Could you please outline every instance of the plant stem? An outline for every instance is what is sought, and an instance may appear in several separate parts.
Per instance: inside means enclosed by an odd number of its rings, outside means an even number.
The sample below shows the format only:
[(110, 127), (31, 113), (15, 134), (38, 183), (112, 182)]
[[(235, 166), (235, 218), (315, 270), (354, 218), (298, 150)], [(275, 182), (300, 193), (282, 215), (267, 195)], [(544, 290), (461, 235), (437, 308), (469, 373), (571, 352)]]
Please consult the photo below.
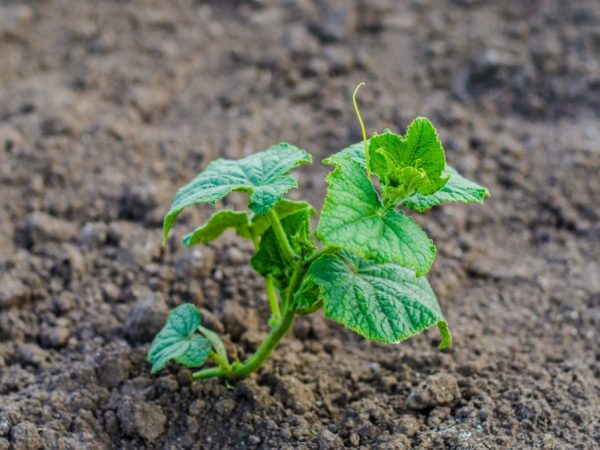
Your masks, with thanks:
[(282, 302), (282, 309), (286, 314), (292, 301), (293, 294), (297, 291), (304, 276), (306, 272), (308, 266), (302, 263), (298, 263), (295, 268), (284, 296)]
[[(279, 302), (277, 296), (274, 286), (272, 276), (266, 276), (264, 280), (265, 290), (267, 295), (272, 316), (278, 324), (281, 319), (281, 314), (279, 306)], [(254, 246), (255, 252), (258, 251), (259, 245), (259, 241), (252, 227), (250, 227), (250, 236), (252, 240)]]
[(268, 213), (270, 221), (281, 251), (284, 257), (290, 261), (294, 261), (298, 259), (298, 257), (292, 248), (285, 232), (278, 217), (276, 212), (272, 208)]
[(204, 379), (218, 377), (232, 380), (244, 378), (256, 370), (266, 361), (280, 341), (289, 330), (294, 320), (295, 314), (292, 312), (287, 312), (280, 323), (269, 334), (261, 344), (255, 353), (242, 364), (234, 364), (231, 371), (227, 371), (221, 367), (215, 367), (199, 371), (193, 374), (193, 379)]
[(229, 378), (232, 379), (238, 379), (246, 377), (256, 370), (266, 361), (280, 341), (288, 331), (293, 323), (295, 314), (292, 312), (285, 313), (285, 315), (279, 325), (272, 330), (267, 337), (261, 344), (255, 353), (241, 365), (235, 366)]
[(277, 296), (273, 282), (272, 276), (265, 276), (265, 290), (267, 295), (272, 316), (278, 324), (281, 319), (281, 314), (278, 301)]
[(227, 372), (231, 371), (231, 366), (226, 358), (224, 358), (219, 354), (214, 352), (210, 354), (211, 358), (223, 369)]
[(205, 379), (217, 377), (225, 377), (228, 373), (221, 367), (214, 367), (206, 369), (194, 373), (193, 376), (194, 379)]

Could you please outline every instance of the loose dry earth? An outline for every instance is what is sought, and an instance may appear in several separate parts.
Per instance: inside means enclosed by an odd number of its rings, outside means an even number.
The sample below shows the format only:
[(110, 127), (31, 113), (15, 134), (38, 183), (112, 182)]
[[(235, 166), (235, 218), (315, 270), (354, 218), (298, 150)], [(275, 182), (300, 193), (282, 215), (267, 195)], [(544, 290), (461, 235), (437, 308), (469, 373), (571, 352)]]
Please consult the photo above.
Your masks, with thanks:
[[(596, 1), (365, 0), (345, 1), (122, 1), (0, 1), (0, 449), (192, 448), (203, 449), (405, 449), (599, 448), (600, 434), (600, 4)], [(428, 115), (439, 127), (450, 164), (489, 187), (493, 195), (484, 207), (451, 205), (418, 218), (440, 246), (431, 277), (456, 339), (450, 351), (438, 352), (433, 331), (396, 346), (373, 345), (320, 316), (299, 320), (271, 362), (256, 376), (230, 387), (217, 381), (192, 382), (189, 371), (174, 367), (159, 377), (152, 377), (144, 355), (170, 307), (189, 300), (204, 309), (207, 323), (224, 334), (241, 358), (251, 352), (264, 334), (268, 312), (260, 281), (248, 265), (251, 247), (230, 235), (213, 246), (187, 250), (173, 237), (166, 250), (160, 247), (162, 217), (177, 186), (187, 181), (215, 156), (239, 157), (285, 139), (311, 151), (318, 162), (302, 171), (297, 193), (321, 204), (324, 192), (322, 157), (360, 139), (350, 100), (351, 89), (364, 79), (361, 101), (368, 129), (403, 129), (415, 115)], [(177, 237), (209, 216), (210, 207), (187, 213), (176, 229)]]

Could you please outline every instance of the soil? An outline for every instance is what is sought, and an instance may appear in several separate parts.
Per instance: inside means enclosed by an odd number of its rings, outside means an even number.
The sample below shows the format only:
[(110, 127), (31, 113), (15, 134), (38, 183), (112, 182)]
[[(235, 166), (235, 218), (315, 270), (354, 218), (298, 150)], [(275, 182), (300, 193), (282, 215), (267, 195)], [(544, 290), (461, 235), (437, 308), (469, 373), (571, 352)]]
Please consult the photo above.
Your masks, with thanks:
[[(143, 1), (109, 2), (11, 0), (0, 3), (0, 449), (158, 449), (408, 449), (591, 449), (600, 447), (600, 6), (597, 1), (368, 0)], [(299, 319), (270, 362), (255, 376), (231, 386), (217, 381), (192, 382), (190, 371), (173, 366), (155, 378), (144, 357), (169, 308), (187, 300), (201, 307), (207, 323), (225, 334), (228, 346), (244, 358), (264, 336), (268, 311), (260, 280), (248, 265), (251, 246), (229, 234), (213, 245), (188, 250), (178, 241), (182, 234), (208, 217), (212, 208), (197, 208), (182, 216), (166, 249), (161, 248), (161, 220), (176, 189), (217, 156), (240, 157), (284, 139), (311, 151), (317, 163), (300, 170), (300, 189), (291, 195), (322, 203), (326, 169), (318, 160), (360, 139), (349, 96), (359, 80), (368, 82), (359, 97), (368, 129), (402, 129), (417, 115), (429, 116), (438, 127), (451, 165), (490, 188), (492, 195), (484, 206), (448, 205), (417, 218), (438, 244), (438, 257), (430, 276), (456, 340), (451, 349), (439, 353), (434, 330), (392, 347), (369, 343), (320, 315)], [(243, 206), (243, 199), (234, 198), (228, 203)]]

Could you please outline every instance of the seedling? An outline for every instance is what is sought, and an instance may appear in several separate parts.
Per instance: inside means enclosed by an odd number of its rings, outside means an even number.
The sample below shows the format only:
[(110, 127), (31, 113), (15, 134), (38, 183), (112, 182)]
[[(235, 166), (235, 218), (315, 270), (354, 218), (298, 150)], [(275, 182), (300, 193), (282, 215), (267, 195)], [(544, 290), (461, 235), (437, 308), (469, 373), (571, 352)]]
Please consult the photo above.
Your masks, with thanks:
[(264, 363), (293, 324), (295, 318), (322, 310), (327, 317), (370, 340), (395, 344), (437, 324), (441, 337), (440, 349), (448, 347), (452, 339), (438, 302), (425, 276), (434, 261), (436, 247), (420, 226), (399, 208), (421, 212), (446, 202), (481, 203), (488, 194), (487, 189), (463, 177), (446, 164), (444, 151), (436, 130), (428, 119), (419, 117), (411, 123), (403, 136), (388, 130), (375, 134), (368, 141), (355, 96), (362, 83), (354, 91), (353, 100), (364, 140), (338, 152), (323, 161), (334, 169), (326, 178), (328, 189), (315, 234), (318, 245), (313, 239), (310, 219), (318, 213), (308, 202), (285, 199), (284, 195), (299, 184), (290, 171), (313, 160), (307, 152), (285, 142), (239, 160), (217, 159), (178, 192), (164, 220), (164, 239), (165, 243), (174, 222), (184, 209), (203, 203), (214, 204), (232, 192), (240, 191), (248, 193), (250, 212), (224, 209), (212, 215), (207, 222), (183, 237), (184, 245), (191, 246), (212, 242), (228, 229), (253, 242), (256, 251), (251, 260), (252, 267), (263, 277), (271, 314), (269, 321), (270, 332), (253, 355), (244, 361), (230, 360), (222, 341), (216, 333), (202, 326), (200, 313), (193, 304), (183, 304), (172, 310), (164, 327), (155, 337), (148, 356), (154, 374), (164, 369), (170, 360), (194, 369), (204, 367), (210, 359), (215, 364), (192, 374), (197, 379), (219, 377), (231, 380), (247, 377)]

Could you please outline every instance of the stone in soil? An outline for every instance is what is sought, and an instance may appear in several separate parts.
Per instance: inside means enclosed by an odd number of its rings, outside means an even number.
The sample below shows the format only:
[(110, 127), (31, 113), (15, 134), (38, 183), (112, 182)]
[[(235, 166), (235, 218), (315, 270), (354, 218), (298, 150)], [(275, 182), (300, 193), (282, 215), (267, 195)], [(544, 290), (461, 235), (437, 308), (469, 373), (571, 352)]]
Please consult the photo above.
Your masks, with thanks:
[(119, 406), (117, 414), (122, 428), (125, 433), (130, 436), (134, 436), (139, 435), (148, 442), (152, 442), (160, 436), (165, 430), (166, 418), (160, 407), (155, 404), (147, 402), (141, 399), (126, 398)]
[(7, 274), (0, 276), (0, 310), (4, 308), (8, 308), (16, 305), (29, 298), (30, 294), (30, 290), (22, 281), (15, 277)]
[(445, 405), (450, 405), (456, 402), (460, 397), (460, 392), (456, 378), (451, 374), (440, 373), (429, 377), (411, 391), (406, 401), (407, 406), (412, 409), (425, 409)]
[(162, 327), (166, 321), (168, 313), (168, 307), (162, 298), (157, 295), (151, 295), (140, 299), (136, 302), (127, 317), (124, 326), (124, 333), (131, 344), (150, 342)]
[(343, 447), (343, 440), (339, 436), (328, 430), (323, 430), (318, 434), (317, 439), (317, 443), (319, 447), (319, 450), (335, 450)]
[(11, 439), (14, 450), (37, 450), (42, 448), (44, 444), (38, 431), (38, 429), (34, 423), (28, 421), (24, 421), (13, 427), (11, 431)]
[(54, 217), (48, 214), (41, 212), (34, 212), (28, 216), (26, 223), (26, 227), (30, 241), (35, 244), (42, 244), (49, 241), (62, 242), (69, 241), (77, 236), (77, 228), (71, 223), (58, 217)]

